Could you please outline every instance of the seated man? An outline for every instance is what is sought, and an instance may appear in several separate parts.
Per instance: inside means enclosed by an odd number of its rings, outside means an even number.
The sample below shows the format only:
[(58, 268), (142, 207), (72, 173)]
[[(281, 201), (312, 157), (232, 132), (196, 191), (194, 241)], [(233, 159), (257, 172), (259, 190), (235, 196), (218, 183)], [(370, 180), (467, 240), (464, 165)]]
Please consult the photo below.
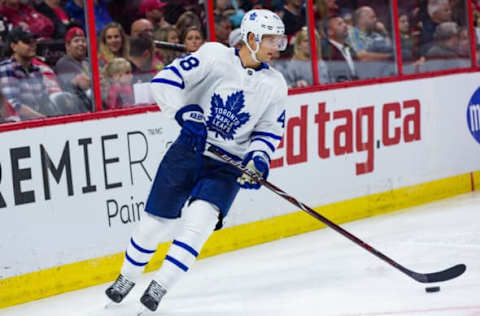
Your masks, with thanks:
[(321, 51), (322, 49), (322, 55), (329, 69), (329, 82), (339, 82), (358, 79), (355, 64), (357, 57), (355, 51), (345, 42), (348, 38), (348, 26), (342, 17), (336, 15), (325, 18), (324, 22), (324, 32), (327, 37), (322, 42)]
[(60, 84), (63, 90), (71, 93), (75, 95), (81, 100), (81, 105), (78, 106), (85, 108), (79, 111), (82, 112), (87, 109), (92, 112), (92, 104), (90, 96), (91, 92), (90, 66), (87, 57), (87, 47), (85, 35), (82, 29), (78, 27), (73, 27), (67, 31), (65, 38), (66, 55), (59, 59), (55, 66), (55, 71)]
[(154, 55), (153, 42), (149, 37), (145, 36), (139, 36), (130, 38), (130, 52), (129, 61), (131, 65), (132, 73), (133, 77), (132, 84), (141, 83), (149, 83), (157, 72), (157, 70), (153, 67), (152, 63)]
[(459, 30), (458, 25), (454, 22), (445, 22), (438, 25), (435, 30), (434, 37), (434, 43), (427, 52), (425, 56), (427, 60), (426, 65), (428, 71), (457, 68), (470, 67), (470, 62), (469, 58), (462, 57), (460, 54), (459, 37)]
[(389, 59), (393, 53), (393, 47), (387, 31), (382, 23), (378, 21), (375, 12), (371, 7), (363, 6), (356, 10), (354, 19), (355, 23), (354, 27), (349, 30), (349, 36), (348, 41), (350, 45), (355, 51), (360, 61), (381, 61)]
[(30, 119), (43, 117), (47, 115), (55, 115), (59, 114), (52, 106), (47, 91), (42, 74), (38, 66), (35, 65), (31, 62), (36, 55), (36, 41), (32, 33), (25, 31), (20, 28), (16, 28), (8, 33), (7, 52), (10, 57), (0, 63), (0, 89), (6, 100), (15, 110), (22, 119)]

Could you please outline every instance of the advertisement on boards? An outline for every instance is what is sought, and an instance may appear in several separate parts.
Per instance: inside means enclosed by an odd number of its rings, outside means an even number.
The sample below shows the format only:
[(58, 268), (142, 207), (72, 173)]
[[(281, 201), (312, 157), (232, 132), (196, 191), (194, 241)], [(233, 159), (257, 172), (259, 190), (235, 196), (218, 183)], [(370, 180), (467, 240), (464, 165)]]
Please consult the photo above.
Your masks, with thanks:
[[(123, 252), (135, 224), (139, 221), (159, 162), (179, 131), (177, 124), (160, 112), (155, 112), (5, 132), (0, 139), (0, 217), (2, 264), (0, 272), (4, 278), (75, 262)], [(299, 94), (288, 97), (284, 136), (273, 158), (270, 181), (301, 201), (313, 207), (422, 183), (480, 169), (479, 117), (478, 74), (463, 74), (452, 76)], [(241, 191), (225, 222), (225, 228), (298, 211), (295, 207), (263, 189), (258, 191)], [(450, 89), (456, 80), (455, 94)]]

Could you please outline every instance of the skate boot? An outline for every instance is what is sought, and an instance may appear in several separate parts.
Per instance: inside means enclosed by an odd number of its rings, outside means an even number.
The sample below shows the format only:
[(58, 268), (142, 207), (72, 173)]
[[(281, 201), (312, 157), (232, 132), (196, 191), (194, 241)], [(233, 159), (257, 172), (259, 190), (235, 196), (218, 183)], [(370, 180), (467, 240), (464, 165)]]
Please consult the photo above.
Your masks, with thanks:
[(134, 282), (130, 281), (121, 274), (120, 274), (116, 281), (109, 287), (106, 290), (106, 295), (113, 301), (117, 303), (120, 303), (124, 298), (131, 290), (135, 284)]
[(158, 307), (158, 305), (163, 296), (165, 295), (167, 291), (159, 284), (154, 280), (153, 279), (140, 299), (141, 303), (151, 311), (155, 311)]

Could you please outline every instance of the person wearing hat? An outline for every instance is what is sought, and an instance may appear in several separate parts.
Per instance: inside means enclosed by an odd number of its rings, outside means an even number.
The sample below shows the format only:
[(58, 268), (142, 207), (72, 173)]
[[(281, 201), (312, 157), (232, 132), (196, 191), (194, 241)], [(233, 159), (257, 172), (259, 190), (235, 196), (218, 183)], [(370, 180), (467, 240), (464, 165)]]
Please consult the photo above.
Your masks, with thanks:
[(47, 107), (50, 103), (48, 98), (47, 89), (44, 83), (44, 79), (40, 70), (32, 61), (36, 54), (36, 40), (33, 34), (18, 27), (10, 31), (7, 38), (7, 54), (11, 56), (0, 63), (0, 90), (6, 100), (14, 109), (22, 119), (30, 119), (43, 117), (49, 113)]
[(165, 16), (163, 10), (167, 4), (158, 0), (142, 0), (139, 6), (139, 12), (141, 16), (143, 16), (153, 24), (155, 29), (156, 28), (166, 27), (170, 25), (165, 19)]
[(84, 106), (91, 110), (92, 108), (90, 99), (88, 96), (91, 87), (90, 70), (89, 72), (90, 66), (87, 57), (87, 45), (84, 31), (78, 27), (73, 27), (67, 31), (65, 38), (66, 55), (59, 59), (55, 66), (55, 71), (63, 90), (70, 92), (76, 95), (81, 99)]

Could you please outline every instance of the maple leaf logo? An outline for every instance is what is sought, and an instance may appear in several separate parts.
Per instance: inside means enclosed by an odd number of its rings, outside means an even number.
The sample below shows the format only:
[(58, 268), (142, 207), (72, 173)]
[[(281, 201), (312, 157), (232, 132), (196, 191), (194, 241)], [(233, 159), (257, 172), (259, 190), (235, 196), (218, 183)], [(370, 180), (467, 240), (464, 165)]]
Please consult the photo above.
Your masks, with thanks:
[(226, 104), (219, 94), (214, 94), (211, 99), (211, 112), (208, 118), (207, 123), (208, 129), (215, 132), (215, 137), (221, 136), (224, 140), (231, 140), (235, 134), (236, 130), (250, 120), (250, 114), (245, 112), (241, 112), (245, 105), (244, 102), (244, 96), (243, 91), (239, 91), (227, 96)]

